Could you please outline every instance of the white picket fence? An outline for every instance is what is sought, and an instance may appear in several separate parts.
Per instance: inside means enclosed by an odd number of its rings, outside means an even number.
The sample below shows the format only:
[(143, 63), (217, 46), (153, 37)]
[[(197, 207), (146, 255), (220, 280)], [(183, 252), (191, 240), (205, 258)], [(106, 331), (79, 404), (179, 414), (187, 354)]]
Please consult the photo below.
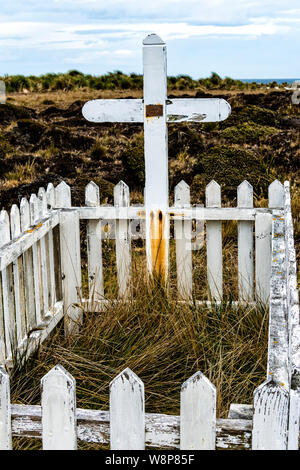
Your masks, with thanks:
[[(61, 445), (67, 448), (76, 447), (76, 435), (80, 439), (106, 443), (110, 440), (112, 448), (141, 448), (145, 445), (175, 447), (188, 448), (203, 448), (228, 447), (229, 443), (254, 448), (298, 448), (299, 419), (300, 349), (299, 305), (296, 276), (296, 263), (290, 202), (289, 183), (282, 184), (276, 180), (269, 186), (269, 208), (253, 208), (253, 187), (245, 180), (237, 189), (237, 207), (221, 207), (221, 188), (214, 180), (206, 187), (206, 207), (190, 205), (189, 186), (183, 181), (176, 186), (174, 205), (167, 210), (168, 222), (174, 221), (177, 271), (178, 301), (192, 301), (193, 292), (192, 269), (192, 220), (206, 222), (207, 279), (212, 301), (221, 301), (223, 288), (222, 269), (222, 221), (233, 220), (238, 221), (238, 279), (239, 301), (270, 303), (269, 343), (267, 381), (255, 391), (253, 423), (250, 409), (241, 404), (232, 409), (236, 415), (247, 413), (248, 419), (238, 423), (231, 419), (216, 421), (213, 386), (200, 373), (185, 384), (188, 392), (182, 392), (181, 417), (144, 414), (142, 382), (128, 371), (112, 382), (110, 421), (107, 413), (77, 409), (77, 428), (75, 419), (76, 403), (74, 380), (58, 366), (43, 378), (42, 417), (40, 407), (10, 406), (8, 377), (2, 370), (1, 413), (0, 425), (3, 444), (11, 441), (10, 425), (14, 435), (43, 435), (45, 449)], [(92, 182), (86, 186), (85, 207), (72, 207), (70, 186), (63, 182), (55, 188), (50, 184), (31, 197), (29, 202), (23, 197), (19, 208), (14, 204), (9, 215), (5, 210), (0, 212), (0, 363), (7, 367), (11, 366), (13, 356), (17, 353), (26, 357), (45, 339), (60, 320), (64, 317), (66, 334), (72, 334), (79, 330), (83, 304), (87, 309), (101, 308), (111, 300), (104, 297), (102, 250), (103, 226), (112, 221), (115, 225), (117, 275), (120, 301), (125, 301), (130, 291), (131, 279), (131, 223), (138, 220), (143, 225), (145, 218), (145, 207), (130, 205), (129, 187), (123, 181), (114, 187), (114, 206), (100, 205), (99, 188)], [(89, 299), (82, 299), (80, 231), (80, 220), (87, 220)], [(70, 383), (68, 401), (74, 417), (65, 428), (60, 423), (70, 413), (60, 391), (55, 399), (61, 408), (52, 420), (48, 418), (52, 393), (48, 391), (57, 381), (62, 384)], [(131, 404), (127, 410), (119, 410), (122, 400), (115, 400), (115, 390), (126, 395)], [(134, 385), (134, 396), (129, 390), (119, 391), (118, 381), (126, 383), (126, 373)], [(28, 434), (21, 427), (29, 422)], [(190, 409), (197, 410), (195, 422)], [(49, 431), (50, 424), (58, 429)], [(236, 443), (232, 435), (240, 436)], [(119, 419), (122, 415), (122, 427)]]
[(289, 429), (289, 395), (286, 389), (272, 381), (267, 381), (254, 391), (254, 407), (232, 405), (227, 419), (216, 419), (216, 388), (201, 372), (197, 372), (182, 385), (180, 397), (180, 416), (151, 413), (145, 413), (145, 395), (143, 382), (128, 367), (110, 382), (110, 411), (76, 409), (76, 381), (61, 365), (57, 365), (41, 379), (41, 405), (11, 405), (10, 400), (9, 375), (0, 367), (0, 450), (12, 450), (12, 436), (35, 438), (42, 439), (43, 450), (77, 450), (77, 440), (100, 444), (109, 444), (112, 450), (142, 450), (146, 448), (156, 448), (190, 450), (238, 449), (273, 450), (296, 449), (299, 445), (289, 446), (291, 440), (295, 445), (299, 432), (293, 426)]
[[(39, 342), (44, 339), (64, 315), (67, 333), (76, 332), (82, 315), (81, 305), (88, 309), (100, 310), (107, 301), (104, 294), (102, 248), (103, 228), (108, 222), (113, 227), (116, 249), (116, 257), (119, 298), (125, 300), (130, 291), (131, 277), (131, 234), (132, 222), (145, 223), (145, 206), (131, 206), (128, 186), (121, 181), (114, 189), (114, 206), (100, 205), (99, 188), (92, 182), (86, 186), (85, 207), (71, 207), (71, 188), (63, 181), (55, 189), (51, 183), (46, 190), (41, 187), (37, 195), (32, 195), (29, 202), (23, 197), (19, 208), (13, 204), (10, 215), (5, 211), (0, 212), (0, 269), (1, 273), (0, 296), (0, 363), (9, 363), (15, 350), (30, 353)], [(176, 186), (174, 206), (169, 208), (168, 214), (169, 222), (173, 220), (176, 243), (176, 259), (178, 299), (191, 300), (193, 295), (192, 234), (192, 220), (206, 222), (207, 278), (211, 299), (217, 301), (222, 299), (223, 286), (222, 269), (222, 220), (238, 220), (238, 284), (240, 301), (260, 300), (268, 303), (270, 290), (272, 215), (274, 210), (284, 210), (284, 187), (277, 179), (269, 186), (269, 208), (253, 208), (253, 187), (245, 180), (237, 189), (237, 207), (221, 207), (221, 188), (214, 180), (206, 187), (206, 206), (191, 207), (189, 186), (183, 181)], [(80, 220), (87, 220), (87, 231), (89, 298), (83, 300), (80, 241)]]

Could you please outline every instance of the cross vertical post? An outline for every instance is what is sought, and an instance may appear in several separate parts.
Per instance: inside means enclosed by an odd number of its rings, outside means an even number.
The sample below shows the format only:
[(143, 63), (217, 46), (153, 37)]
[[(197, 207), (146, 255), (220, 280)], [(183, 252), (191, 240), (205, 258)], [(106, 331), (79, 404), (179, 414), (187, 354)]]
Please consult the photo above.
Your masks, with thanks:
[(144, 39), (143, 44), (144, 92), (144, 143), (145, 165), (145, 200), (146, 222), (146, 247), (148, 272), (166, 282), (168, 274), (169, 228), (169, 219), (167, 212), (169, 205), (168, 170), (168, 142), (166, 111), (167, 90), (166, 45), (156, 34), (151, 34)]

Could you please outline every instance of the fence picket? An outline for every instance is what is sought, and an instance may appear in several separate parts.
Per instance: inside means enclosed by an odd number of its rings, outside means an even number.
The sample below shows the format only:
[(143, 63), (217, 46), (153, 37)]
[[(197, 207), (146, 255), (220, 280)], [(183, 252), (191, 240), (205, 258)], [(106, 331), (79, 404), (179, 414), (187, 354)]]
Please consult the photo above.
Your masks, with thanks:
[(272, 226), (272, 214), (257, 214), (255, 222), (255, 280), (256, 300), (267, 304), (269, 299), (270, 291), (271, 260), (271, 248)]
[[(207, 263), (207, 278), (211, 297), (216, 300), (221, 300), (223, 295), (223, 273), (222, 250), (222, 221), (206, 221)], [(218, 183), (213, 180), (206, 186), (206, 207), (221, 207), (221, 189)]]
[(112, 450), (145, 450), (145, 414), (144, 385), (143, 383), (128, 367), (110, 382), (110, 445)]
[(76, 385), (75, 380), (61, 365), (57, 365), (41, 379), (42, 430), (43, 450), (77, 450), (77, 444), (76, 399)]
[(181, 392), (180, 419), (180, 450), (215, 450), (216, 444), (216, 389), (211, 383), (201, 372), (197, 372), (182, 385)]
[[(36, 321), (38, 325), (42, 322), (43, 310), (43, 292), (42, 283), (41, 260), (41, 252), (40, 241), (39, 241), (32, 245), (33, 261), (34, 283), (35, 297), (35, 301)], [(31, 194), (29, 203), (30, 213), (31, 225), (36, 225), (39, 218), (39, 202), (37, 197), (35, 194)]]
[(10, 391), (10, 380), (8, 374), (2, 366), (0, 366), (0, 450), (12, 450), (12, 441), (11, 418), (11, 414)]
[[(176, 220), (174, 223), (174, 228), (176, 243), (176, 255), (177, 277), (177, 285), (179, 297), (187, 300), (192, 298), (192, 250), (191, 244), (192, 220)], [(175, 196), (174, 207), (190, 207), (190, 187), (182, 180), (175, 188), (174, 193)]]
[[(23, 262), (22, 255), (13, 262), (14, 293), (15, 295), (15, 308), (16, 324), (17, 344), (20, 345), (25, 336), (26, 332), (26, 313), (25, 302), (24, 283), (23, 266)], [(18, 207), (14, 204), (11, 209), (10, 215), (11, 229), (11, 236), (13, 240), (19, 237), (21, 232), (20, 219), (20, 212)]]
[(282, 184), (277, 180), (275, 180), (269, 185), (268, 192), (268, 204), (269, 208), (274, 209), (283, 209), (284, 205), (284, 188)]
[[(81, 266), (80, 243), (80, 233), (79, 216), (77, 211), (62, 211), (60, 215), (60, 246), (61, 260), (62, 282), (65, 318), (65, 332), (67, 336), (74, 334), (79, 331), (79, 326), (82, 320), (82, 310), (78, 304), (81, 294)], [(59, 208), (71, 208), (71, 193), (70, 188), (64, 181), (56, 187), (56, 206)]]
[[(52, 237), (50, 233), (50, 239), (49, 237), (50, 243), (50, 251), (51, 249), (51, 238), (52, 238), (53, 248), (53, 261), (55, 269), (54, 270), (54, 277), (55, 291), (54, 293), (55, 297), (55, 301), (62, 299), (62, 284), (61, 265), (60, 244), (60, 240), (59, 227), (55, 227), (52, 231)], [(50, 210), (56, 207), (56, 191), (52, 183), (49, 183), (47, 187), (47, 197), (48, 207)], [(52, 280), (51, 283), (52, 286)]]
[[(101, 219), (98, 220), (89, 220), (87, 224), (87, 240), (88, 262), (89, 290), (89, 299), (92, 305), (94, 301), (100, 300), (104, 297), (103, 278), (102, 249), (101, 228)], [(95, 207), (100, 205), (99, 187), (94, 182), (90, 182), (86, 187), (85, 194), (85, 204), (89, 207)]]
[[(250, 221), (238, 221), (238, 273), (239, 295), (239, 300), (250, 301), (253, 299), (253, 223)], [(253, 189), (249, 182), (245, 180), (238, 186), (237, 193), (237, 202), (239, 208), (253, 208)]]
[[(53, 233), (53, 229), (50, 229), (46, 239), (48, 247), (48, 256), (47, 256), (49, 264), (48, 271), (49, 293), (49, 303), (52, 308), (57, 300), (56, 293), (55, 271), (54, 252)], [(47, 187), (46, 196), (46, 212), (48, 215), (50, 208), (54, 207), (55, 201), (55, 190), (53, 185), (50, 182)]]
[[(2, 270), (2, 285), (3, 301), (4, 323), (5, 337), (7, 357), (10, 360), (12, 356), (12, 351), (15, 346), (16, 337), (15, 324), (14, 290), (13, 279), (13, 268), (11, 264), (8, 267)], [(10, 233), (10, 223), (8, 214), (6, 211), (2, 210), (0, 214), (0, 248), (10, 242), (11, 238)]]
[[(49, 269), (49, 252), (48, 233), (40, 240), (41, 256), (42, 282), (43, 294), (43, 299), (44, 315), (46, 315), (49, 310), (50, 299), (51, 297), (49, 285), (50, 272)], [(39, 219), (44, 219), (47, 215), (47, 205), (46, 192), (44, 188), (39, 188), (38, 194), (39, 210)]]
[(270, 293), (269, 329), (268, 348), (268, 361), (267, 376), (286, 388), (290, 387), (291, 374), (289, 360), (289, 323), (287, 303), (287, 283), (285, 241), (285, 227), (283, 210), (274, 210), (272, 217), (272, 252), (271, 256), (272, 262), (271, 272)]
[(259, 386), (254, 393), (254, 410), (253, 419), (252, 442), (252, 450), (283, 450), (287, 449), (287, 433), (288, 419), (289, 397), (289, 392), (278, 384), (270, 379)]
[[(130, 226), (128, 220), (116, 219), (116, 257), (118, 278), (119, 294), (119, 298), (126, 298), (129, 293), (129, 289), (131, 270), (131, 243), (129, 230)], [(129, 188), (122, 180), (114, 188), (114, 203), (115, 207), (129, 207), (130, 203)]]
[[(36, 324), (35, 302), (34, 281), (33, 256), (33, 251), (30, 247), (23, 255), (24, 277), (25, 298), (26, 310), (26, 328), (29, 332)], [(24, 232), (28, 230), (30, 226), (30, 210), (28, 201), (26, 198), (22, 198), (20, 205), (20, 213), (21, 231)]]

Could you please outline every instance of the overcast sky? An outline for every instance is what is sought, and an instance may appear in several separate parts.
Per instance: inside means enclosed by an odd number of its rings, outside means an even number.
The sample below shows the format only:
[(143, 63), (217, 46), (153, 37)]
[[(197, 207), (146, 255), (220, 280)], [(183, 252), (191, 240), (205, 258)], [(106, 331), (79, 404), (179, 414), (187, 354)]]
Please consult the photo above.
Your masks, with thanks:
[(195, 78), (207, 76), (214, 70), (221, 75), (236, 78), (300, 78), (300, 0), (294, 0), (104, 0), (0, 0), (0, 39), (1, 49), (0, 74), (40, 74), (50, 72), (65, 72), (71, 68), (96, 75), (115, 70), (142, 73), (142, 40), (148, 33), (156, 32), (168, 43), (168, 71), (169, 75), (188, 74)]

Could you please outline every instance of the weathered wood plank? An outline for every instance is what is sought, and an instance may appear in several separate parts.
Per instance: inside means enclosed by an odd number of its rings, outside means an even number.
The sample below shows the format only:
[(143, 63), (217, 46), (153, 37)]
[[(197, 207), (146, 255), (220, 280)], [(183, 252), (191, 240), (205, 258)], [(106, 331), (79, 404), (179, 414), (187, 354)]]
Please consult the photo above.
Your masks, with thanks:
[[(82, 320), (82, 311), (77, 304), (80, 300), (81, 292), (81, 267), (80, 244), (80, 230), (78, 212), (65, 210), (60, 212), (60, 244), (61, 262), (62, 282), (65, 316), (65, 329), (66, 335), (76, 334), (79, 330), (79, 326)], [(71, 196), (70, 187), (63, 182), (56, 187), (56, 206), (60, 208), (67, 208), (71, 207)]]
[(258, 387), (254, 393), (254, 412), (253, 417), (252, 450), (287, 450), (287, 445), (288, 412), (289, 406), (289, 392), (280, 385), (276, 384), (273, 380), (268, 380)]
[[(185, 98), (173, 99), (167, 101), (167, 121), (172, 123), (188, 121), (191, 122), (215, 122), (225, 120), (230, 114), (231, 110), (230, 106), (224, 99), (216, 98), (193, 98), (183, 99)], [(141, 123), (144, 121), (144, 105), (142, 99), (107, 99), (103, 100), (99, 99), (87, 102), (82, 109), (83, 116), (90, 122), (121, 122), (128, 123), (132, 122)]]
[[(253, 298), (253, 223), (250, 221), (240, 221), (238, 224), (238, 274), (239, 296), (240, 300), (251, 301)], [(237, 202), (238, 208), (253, 208), (253, 188), (246, 180), (238, 186), (237, 193)]]
[[(3, 302), (4, 322), (5, 338), (7, 358), (11, 358), (16, 345), (16, 326), (15, 313), (14, 298), (13, 275), (13, 269), (11, 264), (2, 269), (2, 286)], [(10, 241), (10, 225), (8, 213), (3, 210), (0, 213), (0, 246), (6, 246)]]
[(145, 447), (145, 414), (144, 383), (128, 368), (127, 368), (116, 377), (110, 384), (110, 448), (113, 450), (143, 450)]
[(41, 397), (42, 419), (42, 428), (43, 450), (77, 450), (76, 415), (76, 397), (75, 380), (61, 365), (57, 365), (41, 379)]
[[(49, 305), (53, 307), (56, 302), (57, 298), (56, 293), (55, 270), (55, 259), (54, 261), (55, 253), (54, 255), (55, 250), (53, 238), (53, 229), (49, 227), (49, 231), (47, 235), (47, 244), (48, 252), (49, 268), (48, 274), (49, 284)], [(51, 214), (52, 207), (54, 207), (55, 203), (55, 190), (53, 184), (49, 183), (47, 187), (46, 195), (47, 211), (47, 215)]]
[[(171, 415), (146, 413), (145, 418), (145, 437), (146, 447), (155, 448), (179, 449), (180, 445), (180, 417)], [(110, 441), (110, 416), (108, 411), (89, 410), (77, 409), (77, 436), (80, 441), (91, 442), (102, 444), (108, 444)], [(251, 446), (251, 437), (252, 421), (244, 419), (217, 419), (216, 436), (216, 449), (249, 449)], [(42, 438), (41, 407), (37, 405), (32, 406), (26, 405), (12, 405), (11, 409), (12, 419), (12, 428), (13, 436), (38, 438)]]
[[(59, 211), (54, 211), (56, 212), (52, 212), (51, 216), (46, 219), (37, 222), (37, 224), (29, 225), (27, 230), (23, 231), (20, 237), (2, 248), (0, 248), (0, 271), (2, 270), (14, 261), (20, 256), (28, 250), (40, 240), (49, 230), (49, 228), (53, 228), (57, 226), (59, 222)], [(21, 221), (22, 219), (22, 213), (21, 215)]]
[(284, 207), (284, 188), (282, 184), (277, 180), (275, 180), (269, 185), (268, 192), (268, 199), (269, 205), (268, 203), (269, 208), (276, 209), (283, 209)]
[(255, 222), (255, 284), (256, 300), (265, 304), (269, 301), (270, 293), (271, 258), (272, 227), (272, 214), (257, 214)]
[[(150, 274), (154, 274), (166, 283), (168, 276), (169, 244), (169, 220), (166, 212), (169, 205), (167, 132), (166, 117), (167, 84), (166, 77), (166, 45), (157, 35), (152, 34), (147, 36), (143, 42), (144, 96), (145, 113), (143, 118), (144, 126), (145, 179), (146, 241), (147, 266)], [(147, 110), (158, 104), (160, 111), (157, 116), (150, 116)]]
[[(207, 279), (211, 297), (216, 300), (221, 300), (223, 295), (223, 272), (222, 249), (222, 221), (207, 221), (206, 226), (207, 263)], [(218, 183), (213, 180), (206, 186), (206, 207), (209, 208), (213, 207), (216, 208), (221, 207), (221, 189)]]
[[(25, 306), (24, 285), (23, 266), (23, 262), (22, 257), (18, 257), (13, 263), (13, 273), (14, 285), (15, 305), (16, 327), (17, 345), (19, 345), (25, 336), (26, 332), (26, 313)], [(20, 212), (18, 207), (14, 204), (11, 209), (10, 215), (11, 229), (11, 236), (13, 240), (19, 237), (21, 232), (20, 217)]]
[[(41, 249), (40, 238), (37, 242), (32, 245), (33, 261), (34, 284), (35, 296), (35, 302), (36, 320), (38, 324), (42, 322), (44, 312), (43, 299), (42, 271), (41, 262)], [(33, 193), (30, 198), (30, 209), (31, 225), (36, 225), (40, 218), (39, 202), (37, 196)]]
[[(87, 241), (88, 263), (89, 291), (89, 297), (91, 304), (95, 301), (102, 299), (104, 295), (103, 276), (102, 250), (101, 227), (101, 220), (90, 220), (87, 224)], [(91, 207), (95, 207), (100, 205), (99, 187), (94, 182), (90, 182), (86, 187), (85, 194), (85, 205)]]
[(12, 440), (11, 417), (10, 389), (10, 382), (9, 375), (1, 365), (0, 370), (0, 450), (12, 450)]
[[(33, 259), (33, 254), (31, 246), (24, 251), (22, 247), (18, 249), (23, 252), (24, 283), (25, 294), (26, 316), (26, 332), (30, 331), (36, 325), (35, 302), (34, 282)], [(22, 233), (28, 231), (30, 226), (30, 211), (29, 204), (26, 198), (22, 198), (20, 205), (20, 215), (21, 229)]]
[[(272, 213), (272, 209), (264, 208), (242, 209), (229, 207), (215, 208), (201, 207), (179, 208), (172, 206), (165, 210), (171, 220), (182, 220), (183, 217), (190, 220), (194, 219), (199, 220), (219, 221), (226, 220), (236, 220), (255, 221), (255, 218), (258, 213)], [(124, 208), (117, 208), (105, 205), (106, 206), (92, 207), (73, 207), (71, 210), (78, 212), (80, 219), (84, 219), (88, 220), (95, 219), (113, 220), (117, 218), (124, 219), (145, 219), (146, 215), (144, 206), (132, 206)]]
[[(192, 293), (193, 282), (192, 277), (192, 248), (191, 244), (192, 224), (192, 220), (176, 220), (174, 223), (174, 227), (176, 243), (176, 258), (178, 296), (183, 299), (192, 299)], [(175, 187), (174, 194), (175, 198), (174, 205), (179, 208), (190, 206), (190, 188), (183, 180)]]
[(216, 390), (214, 386), (201, 372), (197, 372), (182, 385), (181, 392), (180, 423), (180, 450), (215, 450), (216, 444)]
[(286, 267), (285, 234), (285, 228), (284, 215), (283, 211), (274, 210), (272, 224), (272, 259), (271, 272), (270, 295), (269, 339), (268, 342), (268, 364), (267, 377), (272, 379), (289, 390), (290, 384), (289, 343), (289, 326), (288, 321), (287, 298)]
[[(119, 293), (119, 298), (126, 298), (129, 294), (131, 275), (131, 242), (129, 230), (130, 226), (127, 220), (118, 219), (116, 222), (116, 256), (117, 270)], [(114, 188), (114, 201), (115, 207), (129, 207), (130, 203), (129, 187), (121, 180)]]

